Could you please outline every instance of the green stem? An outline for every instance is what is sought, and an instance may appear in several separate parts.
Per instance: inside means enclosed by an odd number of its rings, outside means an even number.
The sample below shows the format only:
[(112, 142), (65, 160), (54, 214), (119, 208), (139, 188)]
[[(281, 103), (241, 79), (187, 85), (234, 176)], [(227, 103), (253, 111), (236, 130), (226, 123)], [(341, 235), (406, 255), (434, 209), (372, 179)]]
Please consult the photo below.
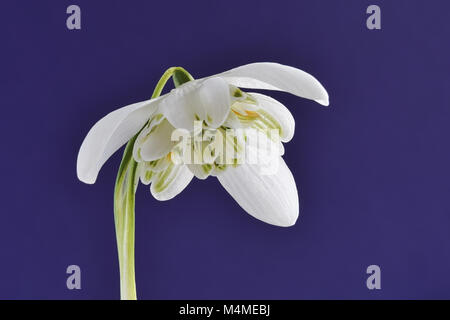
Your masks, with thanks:
[(156, 86), (152, 95), (152, 99), (153, 98), (159, 97), (165, 85), (169, 79), (173, 76), (173, 80), (176, 87), (177, 87), (186, 82), (193, 80), (193, 78), (184, 68), (180, 67), (172, 67), (168, 69), (167, 69), (158, 82)]
[(125, 149), (124, 153), (117, 177), (116, 182), (114, 196), (114, 206), (116, 234), (116, 238), (118, 250), (120, 273), (121, 300), (135, 300), (136, 296), (134, 262), (134, 218), (134, 207), (135, 201), (134, 178), (138, 164), (133, 159), (132, 153), (134, 143), (136, 136), (130, 140)]
[[(116, 179), (114, 194), (114, 214), (120, 273), (120, 291), (122, 300), (136, 300), (135, 269), (134, 251), (135, 233), (135, 197), (136, 185), (138, 182), (136, 175), (138, 164), (133, 158), (133, 151), (134, 143), (140, 131), (127, 143)], [(184, 69), (180, 67), (172, 67), (167, 70), (160, 79), (157, 84), (151, 98), (159, 97), (167, 81), (172, 77), (176, 87), (188, 81), (193, 80), (192, 76)]]

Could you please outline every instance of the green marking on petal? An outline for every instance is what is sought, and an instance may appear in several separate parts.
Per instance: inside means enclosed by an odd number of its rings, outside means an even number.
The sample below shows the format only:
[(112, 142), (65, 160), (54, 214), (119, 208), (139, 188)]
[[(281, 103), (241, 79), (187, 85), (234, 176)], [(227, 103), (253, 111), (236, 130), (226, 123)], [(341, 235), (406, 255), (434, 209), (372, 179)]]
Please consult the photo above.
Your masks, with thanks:
[(215, 170), (220, 171), (222, 172), (226, 170), (227, 166), (226, 164), (222, 164), (214, 163)]
[(261, 120), (268, 124), (267, 125), (267, 126), (274, 129), (279, 129), (281, 135), (281, 126), (277, 120), (271, 115), (269, 113), (262, 109), (261, 109), (257, 111), (261, 116)]
[(161, 172), (153, 183), (154, 185), (154, 190), (157, 192), (161, 192), (163, 191), (169, 186), (176, 176), (177, 171), (178, 171), (180, 166), (177, 166), (173, 164), (171, 164), (167, 169)]
[(152, 121), (158, 122), (163, 116), (163, 114), (157, 114), (152, 117)]
[(282, 134), (282, 128), (278, 121), (271, 115), (264, 110), (260, 109), (256, 112), (260, 115), (259, 116), (258, 118), (251, 122), (251, 127), (260, 131), (266, 134), (267, 136), (268, 137), (273, 139), (275, 137), (272, 137), (271, 132), (272, 129), (278, 130), (280, 137)]
[(146, 171), (145, 174), (145, 181), (147, 182), (151, 182), (151, 180), (153, 176), (154, 172), (152, 171)]
[(212, 168), (212, 165), (210, 164), (206, 164), (202, 165), (202, 168), (205, 174), (209, 174)]
[(233, 93), (233, 96), (238, 98), (243, 97), (243, 95), (242, 91), (238, 88), (237, 87)]

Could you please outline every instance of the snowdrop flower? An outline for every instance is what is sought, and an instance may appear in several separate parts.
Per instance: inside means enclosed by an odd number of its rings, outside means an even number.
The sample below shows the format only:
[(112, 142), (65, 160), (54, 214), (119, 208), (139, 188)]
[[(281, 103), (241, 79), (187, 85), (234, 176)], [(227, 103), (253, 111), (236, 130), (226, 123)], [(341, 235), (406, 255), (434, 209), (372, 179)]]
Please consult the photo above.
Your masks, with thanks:
[[(136, 298), (134, 280), (134, 195), (139, 180), (150, 187), (151, 194), (158, 200), (169, 200), (183, 191), (194, 177), (205, 179), (210, 176), (216, 177), (225, 189), (246, 212), (258, 219), (277, 226), (291, 226), (296, 222), (299, 212), (299, 204), (296, 184), (292, 174), (282, 158), (283, 153), (282, 142), (289, 142), (294, 135), (295, 121), (287, 108), (275, 99), (259, 93), (247, 92), (241, 89), (262, 89), (288, 92), (297, 96), (313, 100), (323, 105), (328, 106), (328, 94), (319, 81), (309, 74), (296, 68), (274, 63), (252, 63), (212, 76), (195, 80), (182, 68), (170, 68), (160, 80), (151, 99), (129, 105), (111, 112), (94, 125), (83, 142), (78, 155), (77, 174), (80, 180), (89, 184), (95, 183), (99, 171), (107, 159), (122, 146), (128, 142), (117, 177), (115, 193), (115, 217), (121, 276), (121, 291), (123, 300)], [(262, 174), (261, 163), (252, 164), (240, 160), (249, 149), (244, 146), (249, 137), (249, 130), (262, 131), (269, 144), (277, 143), (278, 151), (268, 159), (278, 164), (272, 174)], [(211, 151), (208, 161), (187, 161), (185, 156), (186, 150), (180, 150), (174, 132), (184, 131), (193, 142), (193, 156)], [(221, 133), (227, 146), (223, 149), (208, 150), (211, 139), (195, 141), (195, 137), (204, 135), (208, 132)], [(165, 83), (172, 76), (176, 88), (164, 95), (160, 96)], [(228, 139), (227, 131), (243, 129), (242, 134)], [(278, 133), (280, 142), (266, 134), (274, 130)], [(223, 157), (230, 149), (235, 152), (223, 162)]]

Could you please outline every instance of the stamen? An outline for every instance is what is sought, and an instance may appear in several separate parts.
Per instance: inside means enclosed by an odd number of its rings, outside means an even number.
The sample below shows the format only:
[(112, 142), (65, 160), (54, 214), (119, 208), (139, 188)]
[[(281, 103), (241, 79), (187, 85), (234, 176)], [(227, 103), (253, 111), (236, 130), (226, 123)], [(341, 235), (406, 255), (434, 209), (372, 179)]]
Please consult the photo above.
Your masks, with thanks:
[(248, 116), (256, 118), (260, 116), (259, 115), (257, 112), (249, 110), (245, 110), (245, 112), (246, 112)]
[(243, 116), (243, 115), (234, 109), (231, 109), (232, 112), (239, 116)]
[(242, 110), (246, 113), (244, 114), (243, 114), (235, 109), (236, 108), (231, 108), (232, 112), (236, 114), (240, 120), (251, 120), (259, 118), (259, 114), (257, 112), (249, 110)]

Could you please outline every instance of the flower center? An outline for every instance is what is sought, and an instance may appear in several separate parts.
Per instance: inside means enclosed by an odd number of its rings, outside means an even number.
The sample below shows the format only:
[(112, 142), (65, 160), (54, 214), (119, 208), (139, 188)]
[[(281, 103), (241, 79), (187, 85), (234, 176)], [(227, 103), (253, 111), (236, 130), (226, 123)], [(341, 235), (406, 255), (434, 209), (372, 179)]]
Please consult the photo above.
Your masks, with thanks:
[[(223, 124), (218, 128), (212, 128), (204, 121), (197, 119), (194, 123), (194, 129), (191, 133), (183, 129), (174, 129), (171, 136), (173, 144), (169, 151), (156, 160), (150, 161), (143, 161), (139, 148), (136, 156), (141, 168), (141, 180), (145, 183), (149, 183), (157, 177), (163, 177), (177, 165), (187, 165), (196, 176), (204, 178), (210, 175), (218, 175), (229, 167), (235, 167), (245, 162), (252, 163), (250, 158), (254, 158), (253, 163), (260, 163), (262, 158), (267, 159), (274, 155), (278, 156), (280, 152), (279, 148), (280, 142), (281, 126), (273, 117), (260, 106), (255, 98), (235, 87), (230, 86), (231, 105), (229, 113)], [(160, 113), (150, 119), (140, 138), (135, 142), (142, 145), (166, 121)]]

